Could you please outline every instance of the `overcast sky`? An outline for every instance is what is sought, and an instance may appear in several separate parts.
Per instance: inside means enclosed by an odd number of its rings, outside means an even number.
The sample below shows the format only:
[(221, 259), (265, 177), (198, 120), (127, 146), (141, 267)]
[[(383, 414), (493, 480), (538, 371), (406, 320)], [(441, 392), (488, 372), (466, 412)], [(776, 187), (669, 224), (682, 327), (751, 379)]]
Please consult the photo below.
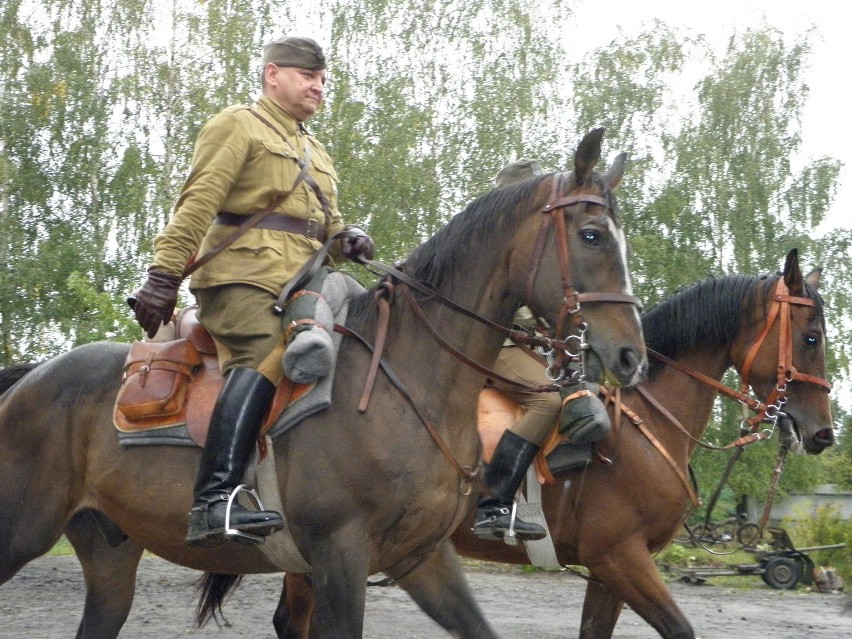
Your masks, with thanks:
[(809, 69), (804, 73), (810, 92), (804, 115), (802, 156), (799, 160), (799, 167), (809, 158), (831, 156), (847, 164), (841, 171), (839, 193), (829, 214), (829, 223), (820, 228), (821, 232), (838, 227), (852, 228), (852, 136), (852, 110), (848, 66), (852, 59), (852, 24), (850, 7), (842, 0), (718, 0), (695, 2), (680, 0), (608, 0), (603, 3), (577, 3), (575, 10), (577, 32), (572, 38), (579, 37), (578, 46), (586, 46), (590, 50), (607, 44), (619, 35), (619, 26), (626, 35), (637, 33), (658, 19), (673, 27), (708, 36), (717, 46), (723, 46), (734, 32), (767, 24), (792, 35), (802, 33), (812, 26), (816, 26), (819, 36), (814, 42)]

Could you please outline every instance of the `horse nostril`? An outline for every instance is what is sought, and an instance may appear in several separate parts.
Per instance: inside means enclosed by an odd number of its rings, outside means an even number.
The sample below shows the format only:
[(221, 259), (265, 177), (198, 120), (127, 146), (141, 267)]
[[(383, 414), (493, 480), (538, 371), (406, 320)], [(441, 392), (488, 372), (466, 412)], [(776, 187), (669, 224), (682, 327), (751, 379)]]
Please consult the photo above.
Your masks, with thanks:
[(643, 358), (640, 357), (633, 348), (627, 347), (621, 349), (620, 358), (622, 369), (626, 377), (633, 377), (637, 372), (641, 372), (640, 367), (644, 367)]
[(824, 429), (816, 433), (815, 437), (821, 444), (829, 446), (833, 445), (834, 441), (834, 433), (832, 429)]

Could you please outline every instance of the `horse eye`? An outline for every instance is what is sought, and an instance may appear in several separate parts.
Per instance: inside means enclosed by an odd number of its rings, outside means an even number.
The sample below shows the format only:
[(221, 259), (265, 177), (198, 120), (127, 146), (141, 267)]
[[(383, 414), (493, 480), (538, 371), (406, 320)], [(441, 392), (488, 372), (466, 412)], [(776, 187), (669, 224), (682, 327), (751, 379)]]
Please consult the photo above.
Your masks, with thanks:
[(819, 339), (817, 335), (811, 334), (805, 334), (804, 339), (806, 346), (811, 347), (816, 347), (819, 343)]
[(579, 231), (579, 235), (583, 242), (590, 245), (598, 245), (600, 242), (600, 234), (598, 231), (591, 229), (583, 229)]

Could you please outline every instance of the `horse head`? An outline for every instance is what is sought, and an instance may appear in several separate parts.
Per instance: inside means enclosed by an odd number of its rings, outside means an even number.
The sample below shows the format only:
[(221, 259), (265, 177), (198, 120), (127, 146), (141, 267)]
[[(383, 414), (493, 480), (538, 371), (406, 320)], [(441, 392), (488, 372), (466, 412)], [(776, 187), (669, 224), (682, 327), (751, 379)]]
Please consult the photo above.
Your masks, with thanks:
[(793, 249), (788, 253), (782, 274), (775, 283), (765, 289), (766, 299), (762, 310), (756, 311), (753, 327), (745, 341), (737, 347), (740, 373), (744, 384), (749, 384), (757, 396), (769, 405), (768, 417), (772, 418), (777, 413), (781, 445), (799, 453), (818, 454), (834, 443), (833, 423), (828, 392), (831, 387), (825, 379), (825, 325), (822, 299), (818, 292), (821, 271), (816, 270), (804, 277), (800, 269), (797, 250)]
[(587, 134), (576, 149), (573, 172), (555, 174), (541, 179), (535, 196), (543, 202), (527, 220), (530, 229), (515, 236), (516, 245), (510, 252), (510, 278), (519, 296), (537, 317), (543, 318), (559, 337), (573, 334), (585, 353), (585, 374), (590, 381), (604, 379), (617, 385), (631, 386), (638, 382), (647, 364), (637, 299), (633, 295), (627, 262), (628, 244), (619, 216), (614, 190), (623, 177), (625, 155), (621, 153), (606, 174), (595, 173), (594, 167), (600, 159), (603, 128), (598, 128)]

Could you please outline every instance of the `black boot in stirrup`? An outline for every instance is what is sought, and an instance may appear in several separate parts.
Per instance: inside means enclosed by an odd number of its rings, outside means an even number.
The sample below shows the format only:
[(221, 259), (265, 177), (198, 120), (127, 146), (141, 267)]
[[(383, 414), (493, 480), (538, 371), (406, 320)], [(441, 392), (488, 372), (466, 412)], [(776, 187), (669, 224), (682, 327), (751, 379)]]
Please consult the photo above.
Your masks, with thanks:
[(275, 392), (275, 386), (261, 374), (251, 368), (236, 368), (229, 372), (215, 405), (207, 439), (202, 455), (194, 492), (194, 504), (189, 516), (189, 524), (186, 542), (192, 546), (208, 547), (220, 544), (229, 539), (248, 544), (260, 544), (264, 537), (282, 528), (284, 524), (282, 516), (274, 511), (251, 511), (230, 497), (238, 490), (264, 418)]
[(606, 408), (598, 397), (598, 384), (583, 382), (560, 390), (563, 406), (558, 432), (566, 435), (573, 444), (580, 445), (598, 442), (604, 439), (611, 429), (611, 424)]
[(543, 539), (547, 534), (543, 526), (521, 520), (514, 515), (514, 496), (530, 464), (539, 450), (538, 446), (507, 430), (501, 438), (492, 458), (485, 471), (485, 482), (491, 492), (491, 496), (482, 497), (478, 505), (472, 530), (478, 538), (496, 540), (502, 539), (512, 532), (518, 539), (525, 540)]

